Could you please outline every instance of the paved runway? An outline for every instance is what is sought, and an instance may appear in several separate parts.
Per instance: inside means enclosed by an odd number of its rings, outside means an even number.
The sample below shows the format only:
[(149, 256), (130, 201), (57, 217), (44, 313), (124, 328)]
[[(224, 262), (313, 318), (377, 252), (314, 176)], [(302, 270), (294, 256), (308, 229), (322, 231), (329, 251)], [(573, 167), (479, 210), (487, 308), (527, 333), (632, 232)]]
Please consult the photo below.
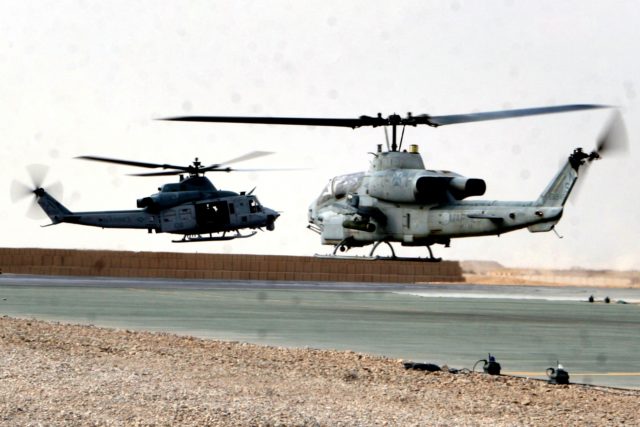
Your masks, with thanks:
[(391, 357), (471, 368), (478, 359), (486, 358), (488, 352), (495, 354), (505, 371), (527, 376), (543, 377), (545, 369), (560, 361), (570, 372), (572, 381), (615, 386), (640, 388), (640, 335), (637, 330), (640, 320), (640, 306), (636, 304), (590, 304), (585, 302), (591, 293), (600, 301), (607, 295), (614, 301), (640, 302), (640, 291), (620, 289), (521, 287), (513, 286), (348, 284), (314, 283), (229, 282), (196, 280), (131, 279), (23, 276), (0, 274), (0, 314), (122, 328), (164, 331), (210, 338), (247, 341), (274, 345), (344, 349), (385, 355)]

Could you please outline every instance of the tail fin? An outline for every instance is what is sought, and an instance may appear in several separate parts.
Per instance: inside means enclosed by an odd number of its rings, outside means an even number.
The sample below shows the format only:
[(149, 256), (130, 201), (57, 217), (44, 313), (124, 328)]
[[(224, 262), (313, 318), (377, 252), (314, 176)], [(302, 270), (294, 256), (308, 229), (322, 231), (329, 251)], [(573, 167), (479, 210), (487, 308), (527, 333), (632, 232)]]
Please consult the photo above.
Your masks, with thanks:
[(578, 178), (578, 173), (580, 166), (584, 164), (584, 159), (590, 157), (578, 147), (568, 158), (564, 165), (554, 177), (536, 201), (536, 206), (547, 208), (554, 208), (558, 211), (550, 220), (538, 223), (527, 227), (530, 232), (544, 232), (551, 231), (561, 218), (563, 212), (563, 208)]
[(39, 188), (33, 192), (37, 195), (37, 202), (51, 220), (53, 224), (57, 224), (64, 221), (66, 217), (73, 213), (70, 211), (59, 202), (42, 188)]
[(567, 161), (542, 193), (536, 201), (536, 205), (548, 207), (562, 207), (566, 202), (572, 189), (573, 189), (578, 176), (578, 171), (580, 167), (589, 156), (583, 152), (579, 147), (569, 156)]

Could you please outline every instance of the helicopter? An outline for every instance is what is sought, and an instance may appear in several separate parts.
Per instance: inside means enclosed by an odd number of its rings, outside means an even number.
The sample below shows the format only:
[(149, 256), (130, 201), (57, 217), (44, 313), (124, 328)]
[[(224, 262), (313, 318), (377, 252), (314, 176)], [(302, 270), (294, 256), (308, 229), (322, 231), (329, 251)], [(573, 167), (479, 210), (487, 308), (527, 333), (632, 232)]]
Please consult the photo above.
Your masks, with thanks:
[[(590, 104), (573, 104), (556, 106), (437, 116), (408, 114), (405, 118), (395, 114), (383, 118), (382, 114), (352, 118), (246, 117), (224, 116), (192, 116), (170, 117), (161, 120), (179, 121), (348, 127), (353, 129), (361, 127), (384, 127), (387, 145), (386, 152), (379, 143), (368, 171), (352, 173), (332, 178), (308, 209), (308, 228), (320, 235), (322, 244), (334, 246), (332, 257), (351, 248), (373, 245), (368, 257), (372, 257), (379, 245), (384, 243), (389, 246), (393, 259), (397, 258), (391, 242), (397, 242), (403, 246), (426, 247), (429, 254), (427, 261), (441, 261), (433, 255), (432, 245), (439, 244), (449, 247), (452, 239), (475, 236), (497, 235), (525, 228), (532, 232), (547, 232), (553, 230), (563, 214), (563, 208), (578, 178), (578, 172), (607, 151), (612, 151), (626, 144), (626, 135), (619, 110), (591, 153), (586, 153), (580, 147), (573, 150), (557, 173), (535, 201), (499, 201), (465, 200), (486, 193), (486, 184), (483, 179), (466, 177), (454, 172), (426, 169), (417, 145), (411, 145), (408, 150), (402, 150), (405, 127), (421, 125), (436, 127), (455, 124), (613, 107)], [(390, 145), (386, 127), (391, 127), (392, 136)], [(402, 126), (402, 133), (398, 142), (397, 127)]]
[[(274, 230), (276, 220), (280, 214), (276, 211), (261, 205), (253, 191), (239, 193), (217, 189), (204, 174), (208, 172), (229, 172), (238, 170), (228, 166), (229, 164), (266, 155), (272, 153), (256, 151), (222, 163), (205, 166), (196, 158), (189, 166), (150, 163), (93, 156), (80, 156), (79, 159), (146, 168), (162, 168), (163, 172), (138, 173), (131, 176), (163, 176), (180, 175), (179, 182), (165, 184), (158, 188), (158, 192), (137, 200), (137, 210), (71, 212), (41, 186), (45, 175), (36, 168), (32, 169), (33, 188), (14, 180), (12, 187), (14, 201), (30, 194), (35, 195), (36, 202), (52, 221), (50, 225), (66, 223), (107, 228), (145, 229), (150, 233), (168, 233), (182, 235), (182, 239), (171, 241), (175, 243), (216, 241), (223, 241), (254, 236), (262, 226), (270, 231)], [(253, 230), (245, 235), (240, 232), (245, 229)]]

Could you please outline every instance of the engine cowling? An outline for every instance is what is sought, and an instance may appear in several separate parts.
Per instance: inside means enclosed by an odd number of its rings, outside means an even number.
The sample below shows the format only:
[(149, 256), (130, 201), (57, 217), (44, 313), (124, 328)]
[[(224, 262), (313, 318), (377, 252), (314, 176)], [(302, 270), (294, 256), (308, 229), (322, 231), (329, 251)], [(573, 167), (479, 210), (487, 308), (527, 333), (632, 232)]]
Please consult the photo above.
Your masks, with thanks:
[(137, 199), (137, 207), (140, 208), (154, 208), (157, 206), (156, 205), (153, 198), (151, 197), (143, 197), (145, 198)]
[[(421, 182), (425, 177), (419, 178), (416, 187), (419, 195), (422, 194), (428, 198), (433, 198), (437, 199), (443, 197), (443, 192), (448, 192), (452, 195), (454, 199), (459, 200), (474, 196), (482, 196), (487, 190), (487, 185), (482, 178), (467, 178), (460, 175), (450, 179), (437, 177), (435, 181), (440, 181), (434, 183), (432, 179), (425, 182)], [(432, 186), (436, 192), (429, 190)], [(419, 191), (423, 188), (423, 194)]]
[(468, 178), (450, 172), (428, 171), (413, 171), (402, 170), (398, 171), (385, 171), (371, 175), (368, 187), (369, 195), (380, 199), (398, 203), (429, 203), (442, 201), (452, 197), (458, 201), (468, 197), (484, 195), (486, 188), (485, 180), (475, 178)]
[(183, 191), (179, 192), (157, 193), (143, 198), (137, 199), (137, 208), (145, 208), (151, 210), (158, 210), (170, 208), (186, 202), (195, 201), (202, 197), (202, 193), (195, 191)]

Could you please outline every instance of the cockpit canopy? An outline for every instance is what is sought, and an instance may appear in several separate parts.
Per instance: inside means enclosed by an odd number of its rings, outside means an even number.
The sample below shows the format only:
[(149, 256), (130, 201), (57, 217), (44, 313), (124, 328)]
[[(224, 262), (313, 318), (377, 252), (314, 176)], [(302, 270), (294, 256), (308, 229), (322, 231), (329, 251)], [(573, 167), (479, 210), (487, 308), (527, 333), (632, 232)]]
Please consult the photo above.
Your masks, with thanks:
[(317, 200), (317, 204), (321, 204), (332, 198), (340, 199), (351, 193), (356, 192), (364, 177), (365, 172), (359, 172), (357, 173), (349, 174), (335, 177), (325, 186)]

